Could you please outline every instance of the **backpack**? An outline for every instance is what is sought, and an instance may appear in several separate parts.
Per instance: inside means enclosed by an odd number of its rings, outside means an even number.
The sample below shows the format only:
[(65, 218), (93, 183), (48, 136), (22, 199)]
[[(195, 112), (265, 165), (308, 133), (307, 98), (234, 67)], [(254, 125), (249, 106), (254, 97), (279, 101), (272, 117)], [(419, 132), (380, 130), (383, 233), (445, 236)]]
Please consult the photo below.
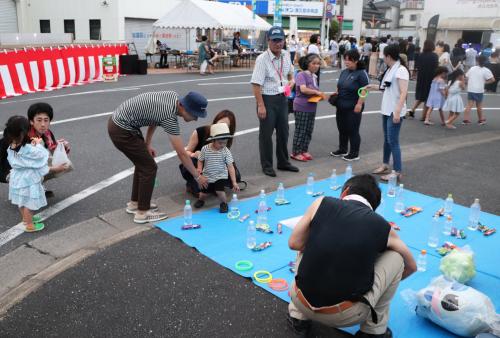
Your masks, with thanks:
[(346, 48), (345, 43), (341, 44), (339, 46), (339, 54), (342, 55), (346, 52)]

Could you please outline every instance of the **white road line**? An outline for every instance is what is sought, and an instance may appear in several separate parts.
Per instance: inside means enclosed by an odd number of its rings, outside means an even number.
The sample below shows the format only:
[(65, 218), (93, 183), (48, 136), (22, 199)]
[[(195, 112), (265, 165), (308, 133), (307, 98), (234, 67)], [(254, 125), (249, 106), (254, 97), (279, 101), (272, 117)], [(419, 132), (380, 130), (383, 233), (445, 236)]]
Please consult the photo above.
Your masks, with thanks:
[[(37, 214), (43, 220), (48, 218), (84, 199), (124, 179), (133, 174), (134, 167), (132, 167), (116, 174), (89, 187), (61, 201), (41, 212)], [(24, 227), (22, 223), (19, 223), (8, 230), (0, 234), (0, 246), (5, 244), (24, 233)], [(171, 158), (176, 157), (176, 151), (172, 151), (155, 158), (155, 162), (159, 163)], [(260, 129), (256, 127), (236, 132), (234, 136), (240, 136), (256, 132)], [(320, 120), (334, 118), (335, 114), (319, 116), (317, 116), (315, 120)], [(364, 115), (381, 113), (379, 111), (365, 111)], [(486, 110), (500, 109), (498, 108), (482, 108)], [(291, 124), (295, 124), (294, 119), (288, 123)]]
[(137, 90), (141, 88), (155, 86), (159, 86), (171, 84), (184, 83), (204, 81), (211, 81), (215, 80), (242, 77), (251, 76), (251, 74), (242, 74), (240, 75), (226, 76), (210, 78), (202, 78), (183, 80), (172, 81), (130, 86), (126, 87), (113, 88), (105, 90), (100, 90), (72, 93), (41, 97), (20, 100), (0, 102), (0, 105), (23, 102), (36, 101), (45, 100), (53, 98), (58, 98), (72, 96), (84, 95), (88, 95), (110, 91), (133, 90)]
[(211, 83), (202, 83), (196, 84), (199, 86), (206, 86), (223, 85), (228, 85), (245, 84), (250, 85), (250, 82), (246, 81), (248, 82), (229, 82)]

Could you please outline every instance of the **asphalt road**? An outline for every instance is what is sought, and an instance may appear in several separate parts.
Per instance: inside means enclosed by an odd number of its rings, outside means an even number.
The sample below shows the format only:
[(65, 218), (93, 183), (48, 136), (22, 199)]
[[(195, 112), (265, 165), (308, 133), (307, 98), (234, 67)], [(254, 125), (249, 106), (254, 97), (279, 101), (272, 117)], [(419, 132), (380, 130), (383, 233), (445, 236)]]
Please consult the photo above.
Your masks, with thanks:
[[(86, 117), (111, 111), (128, 98), (145, 91), (164, 90), (175, 90), (182, 95), (191, 90), (200, 91), (210, 99), (218, 100), (209, 103), (210, 118), (192, 123), (181, 123), (182, 134), (186, 141), (193, 129), (208, 122), (219, 110), (228, 109), (234, 111), (237, 117), (237, 130), (253, 129), (258, 125), (255, 112), (249, 81), (250, 72), (242, 73), (225, 73), (203, 78), (196, 74), (159, 75), (122, 77), (118, 83), (98, 83), (12, 98), (0, 102), (0, 126), (4, 124), (9, 117), (16, 114), (25, 114), (29, 105), (39, 100), (49, 102), (55, 109), (55, 122), (78, 117)], [(48, 188), (55, 191), (56, 196), (49, 200), (49, 206), (69, 197), (130, 167), (131, 163), (112, 146), (106, 131), (107, 115), (58, 124), (54, 124), (52, 128), (56, 136), (64, 137), (72, 143), (71, 158), (76, 169), (72, 172), (46, 184)], [(47, 232), (58, 230), (63, 227), (124, 206), (130, 191), (130, 178), (128, 177), (86, 198), (52, 217), (47, 222)], [(487, 130), (499, 130), (500, 120), (497, 109), (487, 112), (488, 125), (480, 127), (475, 125), (453, 131), (445, 130), (437, 126), (425, 127), (415, 121), (407, 121), (403, 129), (402, 144), (412, 144), (434, 139), (446, 138), (450, 135), (476, 133)], [(361, 155), (379, 150), (382, 142), (380, 135), (380, 118), (376, 112), (380, 106), (381, 94), (371, 94), (364, 110), (375, 114), (364, 114), (361, 131), (362, 139)], [(236, 138), (233, 153), (244, 176), (260, 175), (256, 133), (250, 133)], [(310, 151), (318, 158), (326, 157), (338, 145), (335, 119), (326, 119), (316, 124)], [(155, 196), (168, 195), (185, 189), (177, 168), (178, 160), (174, 157), (160, 164), (159, 175), (160, 187), (155, 190)], [(6, 230), (19, 222), (18, 210), (7, 201), (8, 185), (0, 185), (0, 233)], [(155, 134), (154, 144), (161, 155), (171, 151), (167, 135), (160, 131)], [(337, 73), (323, 74), (321, 86), (324, 91), (333, 90)], [(0, 248), (0, 254), (19, 246), (28, 236), (22, 235)], [(500, 107), (500, 96), (488, 95), (485, 101), (485, 107)], [(318, 110), (318, 116), (334, 114), (334, 110), (326, 103), (321, 103)], [(435, 176), (429, 175), (428, 179), (433, 180)], [(29, 239), (38, 235), (30, 234)], [(289, 132), (292, 136), (293, 126)]]

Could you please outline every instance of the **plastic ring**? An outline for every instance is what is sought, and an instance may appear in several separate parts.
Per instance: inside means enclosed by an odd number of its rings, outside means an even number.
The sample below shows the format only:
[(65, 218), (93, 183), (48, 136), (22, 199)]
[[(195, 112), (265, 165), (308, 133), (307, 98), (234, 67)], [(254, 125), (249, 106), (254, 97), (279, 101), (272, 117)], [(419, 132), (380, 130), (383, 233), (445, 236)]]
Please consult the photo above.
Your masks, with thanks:
[(253, 268), (253, 264), (251, 261), (247, 260), (241, 260), (235, 263), (235, 269), (239, 271), (248, 271), (252, 269)]
[[(367, 97), (369, 92), (365, 88), (361, 87), (363, 88), (359, 88), (357, 94), (358, 92), (358, 96), (362, 98), (366, 98)], [(364, 91), (364, 95), (362, 94)]]
[[(263, 270), (259, 270), (254, 273), (254, 278), (257, 282), (262, 283), (268, 283), (273, 280), (272, 275), (270, 272)], [(261, 277), (261, 276), (265, 276), (266, 277)]]
[(272, 290), (279, 291), (284, 291), (288, 290), (288, 284), (286, 280), (281, 278), (276, 278), (278, 279), (272, 279), (268, 284), (268, 285)]

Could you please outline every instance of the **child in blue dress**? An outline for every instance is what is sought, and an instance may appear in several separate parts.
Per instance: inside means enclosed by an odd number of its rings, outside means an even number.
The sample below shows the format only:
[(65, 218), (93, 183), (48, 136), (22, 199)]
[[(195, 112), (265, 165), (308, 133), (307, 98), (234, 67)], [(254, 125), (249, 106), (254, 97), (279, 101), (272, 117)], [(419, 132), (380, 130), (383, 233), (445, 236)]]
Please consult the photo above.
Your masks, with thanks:
[(47, 205), (44, 189), (42, 183), (45, 175), (49, 172), (48, 163), (49, 154), (42, 144), (42, 138), (35, 138), (29, 139), (28, 134), (30, 128), (30, 124), (27, 118), (20, 116), (12, 116), (7, 122), (4, 134), (10, 145), (7, 151), (8, 155), (7, 158), (11, 167), (9, 183), (9, 200), (14, 204), (18, 206), (24, 223), (26, 232), (33, 232), (42, 230), (45, 227), (43, 223), (33, 223), (33, 212)]
[(445, 123), (445, 120), (442, 108), (444, 104), (445, 100), (446, 79), (448, 71), (446, 67), (442, 66), (438, 66), (436, 70), (435, 76), (432, 82), (425, 108), (426, 112), (424, 122), (425, 125), (433, 125), (433, 122), (430, 121), (431, 114), (434, 109), (438, 109), (439, 110), (441, 122), (444, 127)]

